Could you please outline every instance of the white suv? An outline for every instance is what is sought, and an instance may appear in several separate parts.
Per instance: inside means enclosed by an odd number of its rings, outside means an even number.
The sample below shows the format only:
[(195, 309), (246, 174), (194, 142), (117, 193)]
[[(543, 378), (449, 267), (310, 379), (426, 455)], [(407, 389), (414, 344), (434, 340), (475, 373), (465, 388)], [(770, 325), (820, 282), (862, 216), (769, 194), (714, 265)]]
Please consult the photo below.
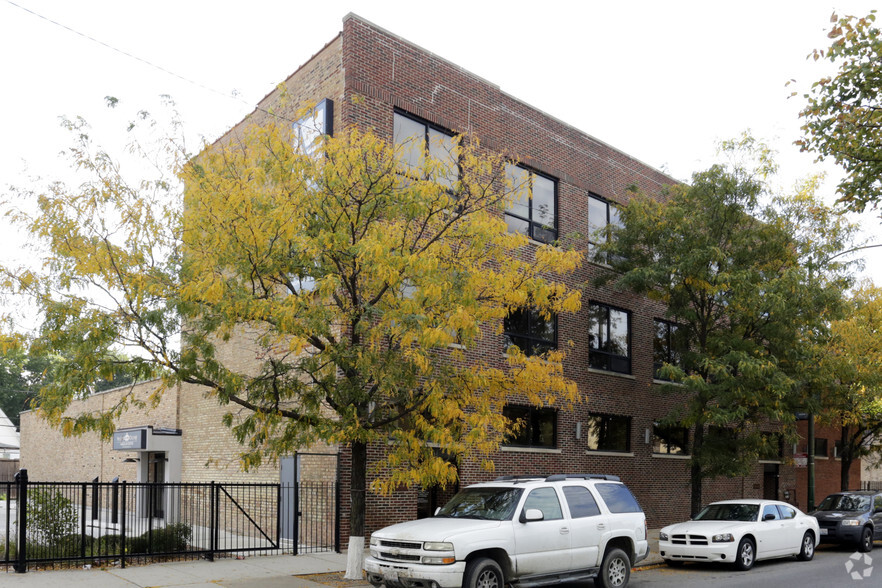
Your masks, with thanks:
[(370, 553), (364, 565), (368, 581), (375, 586), (385, 585), (390, 588), (501, 588), (510, 583), (517, 587), (529, 587), (595, 578), (595, 583), (602, 587), (625, 587), (628, 583), (632, 564), (644, 559), (649, 553), (644, 513), (630, 491), (616, 476), (584, 474), (558, 474), (546, 477), (502, 477), (492, 482), (476, 484), (462, 490), (432, 517), (389, 526), (373, 533), (370, 539)]

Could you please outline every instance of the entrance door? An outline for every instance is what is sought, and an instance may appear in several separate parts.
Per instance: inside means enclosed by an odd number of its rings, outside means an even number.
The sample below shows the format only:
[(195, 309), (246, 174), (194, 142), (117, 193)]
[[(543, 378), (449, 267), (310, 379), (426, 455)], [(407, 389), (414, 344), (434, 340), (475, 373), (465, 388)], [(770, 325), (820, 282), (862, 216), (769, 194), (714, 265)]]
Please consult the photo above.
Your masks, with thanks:
[(280, 473), (281, 495), (280, 513), (281, 539), (295, 541), (297, 540), (296, 517), (296, 486), (299, 476), (299, 456), (287, 456), (280, 459)]
[(165, 515), (164, 511), (165, 485), (166, 480), (165, 475), (165, 465), (166, 461), (165, 452), (148, 452), (148, 472), (149, 494), (148, 498), (149, 502), (149, 512), (153, 517), (162, 519)]
[(766, 463), (764, 466), (763, 491), (763, 498), (767, 500), (778, 500), (779, 482), (779, 464), (773, 463)]

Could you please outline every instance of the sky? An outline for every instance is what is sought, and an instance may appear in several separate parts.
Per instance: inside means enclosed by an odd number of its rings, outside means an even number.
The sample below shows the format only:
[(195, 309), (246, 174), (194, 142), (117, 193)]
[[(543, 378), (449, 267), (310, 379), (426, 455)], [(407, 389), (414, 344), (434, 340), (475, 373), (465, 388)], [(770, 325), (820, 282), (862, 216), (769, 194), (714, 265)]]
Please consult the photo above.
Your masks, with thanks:
[[(160, 95), (172, 96), (194, 149), (199, 138), (214, 139), (253, 110), (255, 104), (340, 32), (344, 15), (354, 13), (500, 86), (502, 90), (682, 181), (715, 161), (717, 142), (749, 130), (777, 150), (784, 187), (809, 174), (825, 171), (824, 200), (833, 203), (837, 169), (798, 152), (800, 95), (830, 68), (806, 58), (813, 49), (827, 47), (831, 13), (863, 15), (880, 6), (878, 0), (652, 1), (449, 1), (437, 3), (387, 1), (213, 0), (77, 0), (0, 0), (0, 138), (0, 197), (10, 184), (27, 186), (33, 176), (52, 177), (65, 173), (59, 152), (71, 143), (59, 124), (60, 116), (87, 118), (105, 145), (115, 145), (125, 134), (125, 119), (140, 109), (157, 109)], [(0, 226), (0, 261), (23, 255), (19, 236)], [(882, 250), (867, 251), (864, 276), (882, 284)], [(869, 242), (882, 242), (879, 216), (874, 213), (858, 218)], [(118, 97), (121, 105), (112, 112), (105, 107), (105, 96)]]

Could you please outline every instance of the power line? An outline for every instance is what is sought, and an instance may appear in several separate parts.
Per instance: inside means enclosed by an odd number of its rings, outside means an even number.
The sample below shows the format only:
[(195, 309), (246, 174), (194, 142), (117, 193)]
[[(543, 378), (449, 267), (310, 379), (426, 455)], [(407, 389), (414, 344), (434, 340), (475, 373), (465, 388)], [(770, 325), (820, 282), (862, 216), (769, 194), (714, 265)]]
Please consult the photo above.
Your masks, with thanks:
[[(138, 56), (118, 48), (43, 15), (10, 0), (6, 0), (7, 3), (34, 16), (46, 21), (108, 49), (169, 75), (179, 79), (187, 83), (223, 97), (237, 101), (252, 107), (251, 103), (235, 95), (223, 92), (195, 81)], [(255, 109), (271, 116), (292, 122), (290, 119), (255, 105)]]

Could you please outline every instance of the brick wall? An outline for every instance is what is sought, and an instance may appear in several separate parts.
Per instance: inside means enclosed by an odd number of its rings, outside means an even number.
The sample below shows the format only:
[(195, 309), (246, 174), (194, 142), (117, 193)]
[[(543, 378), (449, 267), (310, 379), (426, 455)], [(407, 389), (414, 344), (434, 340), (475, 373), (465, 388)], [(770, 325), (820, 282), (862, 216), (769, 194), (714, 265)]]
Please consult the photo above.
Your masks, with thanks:
[[(841, 491), (841, 460), (834, 456), (834, 444), (840, 437), (840, 431), (837, 427), (821, 426), (816, 423), (815, 430), (815, 438), (819, 440), (827, 440), (828, 456), (815, 455), (815, 505), (819, 504), (827, 495)], [(806, 508), (808, 500), (808, 471), (806, 467), (795, 468), (797, 504), (800, 508)], [(849, 471), (849, 490), (861, 489), (862, 472), (861, 461), (855, 460), (852, 464)], [(807, 421), (799, 421), (798, 426), (798, 432), (800, 440), (797, 445), (797, 454), (807, 454)]]
[[(21, 467), (27, 469), (31, 481), (85, 482), (98, 477), (99, 481), (107, 482), (118, 476), (120, 480), (135, 481), (136, 477), (135, 463), (123, 463), (124, 459), (134, 456), (132, 452), (112, 450), (111, 441), (102, 441), (98, 433), (92, 432), (75, 437), (64, 437), (58, 429), (53, 428), (34, 411), (26, 411), (21, 414)], [(123, 414), (116, 428), (146, 426), (178, 428), (178, 390), (169, 390), (164, 393), (160, 402), (155, 408), (148, 410), (132, 409)], [(106, 410), (118, 403), (123, 395), (131, 393), (140, 400), (144, 400), (158, 387), (156, 380), (136, 385), (132, 390), (127, 386), (91, 395), (87, 399), (73, 402), (65, 414), (68, 416)]]

